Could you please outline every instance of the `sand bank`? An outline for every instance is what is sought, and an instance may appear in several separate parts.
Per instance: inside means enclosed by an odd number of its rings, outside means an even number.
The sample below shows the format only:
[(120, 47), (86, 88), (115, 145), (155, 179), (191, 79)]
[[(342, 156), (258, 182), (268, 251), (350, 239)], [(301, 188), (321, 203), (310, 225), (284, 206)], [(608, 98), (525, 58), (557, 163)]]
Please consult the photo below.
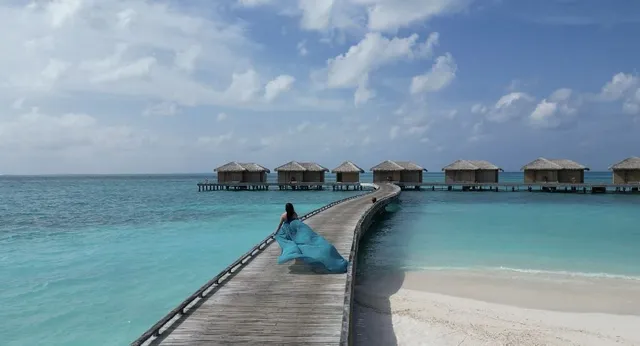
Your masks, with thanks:
[(398, 273), (368, 278), (361, 281), (356, 289), (356, 344), (361, 345), (585, 345), (640, 345), (640, 282), (631, 280), (583, 278), (561, 276), (451, 271), (430, 271), (426, 272)]

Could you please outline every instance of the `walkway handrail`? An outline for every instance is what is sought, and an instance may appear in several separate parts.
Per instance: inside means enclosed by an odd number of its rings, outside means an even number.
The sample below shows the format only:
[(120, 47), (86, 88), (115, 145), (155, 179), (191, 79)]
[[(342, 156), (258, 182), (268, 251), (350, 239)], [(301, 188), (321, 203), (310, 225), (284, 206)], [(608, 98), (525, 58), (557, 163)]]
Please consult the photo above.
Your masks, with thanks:
[[(275, 240), (275, 235), (278, 231), (275, 231), (223, 270), (183, 301), (144, 333), (129, 345), (134, 346), (139, 346), (152, 337), (157, 337), (161, 334), (160, 329), (177, 316), (186, 314), (188, 310), (187, 307), (195, 301), (205, 298), (214, 288), (219, 288), (225, 283), (227, 278), (238, 271), (263, 250), (271, 243)], [(314, 210), (300, 217), (301, 221), (307, 219), (338, 204), (370, 194), (376, 191), (378, 188), (377, 185), (374, 189), (369, 191), (332, 202), (320, 208)]]
[(398, 197), (401, 192), (401, 188), (394, 184), (390, 184), (394, 187), (394, 192), (377, 200), (372, 208), (362, 215), (357, 224), (349, 256), (349, 265), (347, 271), (347, 276), (343, 308), (343, 314), (341, 330), (340, 345), (347, 346), (352, 344), (352, 335), (351, 316), (356, 278), (355, 277), (357, 262), (357, 256), (360, 240), (363, 234), (368, 228), (374, 217), (380, 210), (388, 205), (390, 200)]

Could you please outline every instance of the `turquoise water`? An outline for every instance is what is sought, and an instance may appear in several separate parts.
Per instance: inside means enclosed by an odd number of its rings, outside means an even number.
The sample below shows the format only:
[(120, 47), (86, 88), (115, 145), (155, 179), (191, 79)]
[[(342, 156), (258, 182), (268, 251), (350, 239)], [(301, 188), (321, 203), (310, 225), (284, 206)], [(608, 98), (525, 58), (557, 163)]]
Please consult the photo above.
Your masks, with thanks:
[(195, 184), (205, 176), (190, 176), (35, 177), (0, 177), (0, 333), (2, 345), (127, 345), (190, 294), (275, 229), (286, 202), (293, 202), (298, 212), (303, 214), (337, 199), (349, 196), (355, 192), (313, 191), (228, 192), (224, 191), (198, 193)]
[[(373, 270), (423, 270), (479, 270), (516, 271), (526, 273), (554, 273), (588, 277), (613, 277), (640, 280), (640, 229), (637, 225), (637, 217), (640, 206), (640, 195), (607, 194), (603, 195), (550, 193), (508, 192), (489, 193), (430, 191), (420, 192), (406, 191), (401, 194), (399, 205), (368, 234), (361, 248), (360, 260), (364, 267)], [(588, 181), (602, 181), (611, 175), (600, 173), (590, 173), (584, 179)]]
[[(0, 310), (2, 345), (127, 345), (205, 282), (274, 230), (285, 202), (292, 201), (301, 214), (354, 193), (326, 191), (197, 192), (195, 182), (215, 178), (210, 175), (0, 177)], [(583, 195), (512, 192), (487, 193), (407, 191), (402, 194), (398, 210), (379, 222), (363, 243), (362, 268), (394, 268), (399, 269), (483, 267), (522, 270), (544, 270), (632, 276), (640, 275), (639, 231), (634, 220), (640, 201), (639, 195)], [(610, 173), (588, 173), (586, 181), (610, 181)], [(501, 181), (522, 181), (522, 173), (501, 174)], [(444, 181), (442, 173), (427, 173), (426, 181)], [(371, 181), (371, 174), (364, 174), (363, 181)]]

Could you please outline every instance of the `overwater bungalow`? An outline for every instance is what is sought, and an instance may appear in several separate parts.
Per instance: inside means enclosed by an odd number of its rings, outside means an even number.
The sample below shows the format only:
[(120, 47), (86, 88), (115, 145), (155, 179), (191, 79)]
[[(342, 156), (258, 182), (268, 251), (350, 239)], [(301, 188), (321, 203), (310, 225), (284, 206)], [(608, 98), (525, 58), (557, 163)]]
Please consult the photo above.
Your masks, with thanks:
[(274, 169), (278, 175), (278, 182), (281, 183), (303, 182), (310, 183), (320, 183), (325, 182), (325, 173), (329, 171), (328, 169), (314, 162), (302, 162), (292, 161)]
[(524, 171), (524, 183), (584, 183), (584, 172), (590, 169), (587, 167), (574, 161), (566, 159), (548, 159), (541, 157), (527, 164), (520, 169)]
[(233, 161), (216, 168), (214, 170), (217, 174), (218, 183), (252, 183), (267, 182), (267, 174), (271, 172), (269, 169), (255, 163), (241, 163)]
[(386, 160), (375, 166), (370, 169), (373, 173), (373, 183), (390, 181), (402, 183), (423, 183), (423, 173), (428, 170), (412, 162), (406, 161), (398, 161)]
[(441, 169), (445, 172), (445, 183), (499, 183), (499, 172), (503, 169), (487, 161), (481, 160), (458, 160)]
[(331, 172), (336, 174), (336, 182), (343, 183), (355, 183), (360, 182), (360, 173), (364, 173), (364, 170), (352, 162), (350, 161), (345, 161), (337, 167), (332, 170)]
[(613, 184), (636, 184), (640, 183), (640, 157), (629, 157), (609, 167), (609, 169), (613, 171)]

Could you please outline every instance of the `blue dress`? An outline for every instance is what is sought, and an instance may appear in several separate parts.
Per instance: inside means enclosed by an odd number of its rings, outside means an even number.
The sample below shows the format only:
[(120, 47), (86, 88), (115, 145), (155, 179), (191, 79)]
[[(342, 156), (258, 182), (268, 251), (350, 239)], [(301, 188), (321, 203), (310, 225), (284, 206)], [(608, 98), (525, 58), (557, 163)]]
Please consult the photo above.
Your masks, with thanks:
[(312, 230), (308, 225), (297, 219), (284, 222), (278, 232), (276, 233), (275, 238), (282, 250), (278, 260), (278, 265), (295, 259), (299, 259), (311, 266), (314, 271), (333, 273), (346, 273), (348, 265), (348, 261), (341, 256), (335, 247), (331, 244), (323, 237)]

